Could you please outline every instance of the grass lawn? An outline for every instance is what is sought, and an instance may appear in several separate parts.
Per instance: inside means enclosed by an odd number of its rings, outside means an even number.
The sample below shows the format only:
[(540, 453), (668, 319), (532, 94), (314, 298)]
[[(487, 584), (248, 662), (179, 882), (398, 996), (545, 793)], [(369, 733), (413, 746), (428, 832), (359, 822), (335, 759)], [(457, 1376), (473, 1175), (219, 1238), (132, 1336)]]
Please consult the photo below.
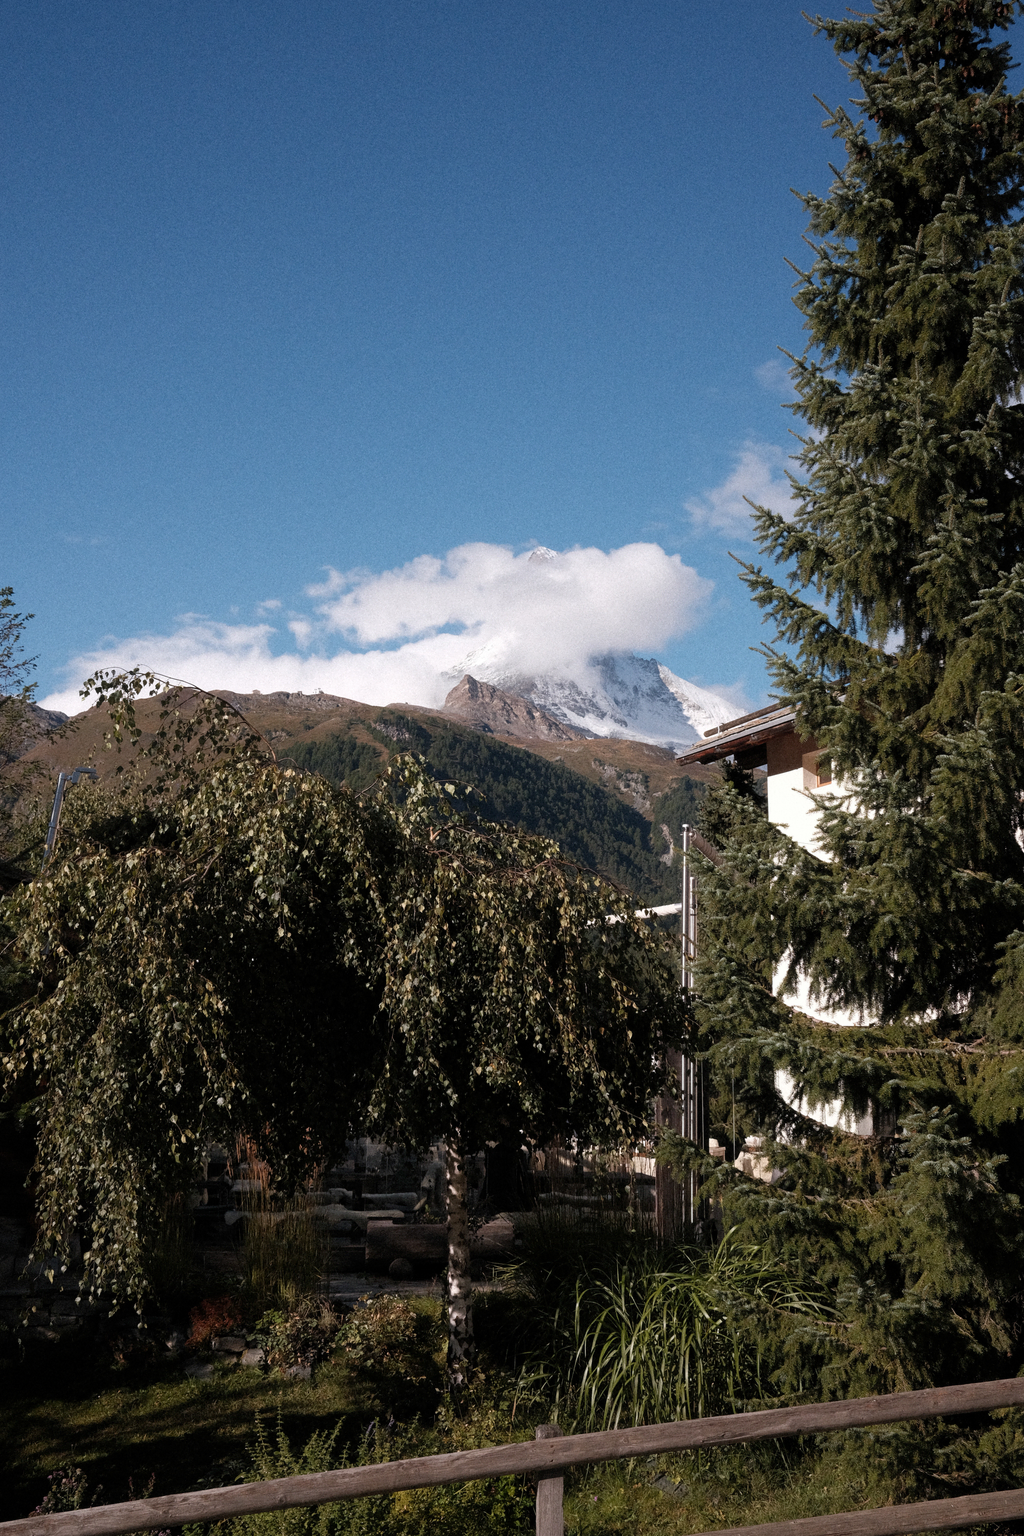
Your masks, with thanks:
[[(275, 1428), (278, 1411), (294, 1449), (314, 1433), (345, 1421), (341, 1438), (351, 1445), (380, 1407), (373, 1388), (341, 1360), (320, 1365), (311, 1381), (289, 1380), (251, 1368), (219, 1364), (208, 1381), (185, 1377), (182, 1360), (150, 1361), (118, 1368), (91, 1346), (76, 1341), (55, 1345), (36, 1344), (0, 1375), (0, 1520), (29, 1515), (44, 1494), (48, 1472), (69, 1464), (84, 1468), (91, 1493), (102, 1484), (101, 1503), (141, 1494), (153, 1479), (154, 1494), (232, 1483), (251, 1463), (245, 1447), (252, 1442), (257, 1411)], [(863, 1485), (849, 1482), (849, 1470), (793, 1448), (780, 1454), (778, 1448), (743, 1448), (697, 1457), (660, 1457), (580, 1471), (566, 1481), (566, 1529), (581, 1536), (664, 1536), (855, 1508), (864, 1501)], [(482, 1434), (469, 1433), (471, 1443), (485, 1443), (530, 1433), (487, 1415)], [(430, 1529), (432, 1493), (412, 1502), (424, 1505), (412, 1528)], [(444, 1448), (424, 1430), (405, 1454)], [(479, 1519), (483, 1488), (465, 1489)], [(401, 1516), (394, 1529), (408, 1529), (411, 1507)], [(454, 1493), (444, 1499), (449, 1514)]]
[(279, 1405), (292, 1444), (302, 1444), (315, 1429), (333, 1428), (340, 1418), (351, 1415), (354, 1435), (373, 1408), (344, 1363), (329, 1362), (318, 1368), (312, 1381), (286, 1381), (278, 1375), (232, 1365), (217, 1365), (210, 1381), (185, 1377), (182, 1359), (151, 1362), (118, 1369), (93, 1346), (73, 1341), (29, 1346), (23, 1360), (0, 1371), (0, 1520), (27, 1516), (45, 1493), (47, 1473), (70, 1463), (86, 1470), (90, 1488), (103, 1484), (102, 1502), (115, 1502), (143, 1491), (152, 1477), (154, 1494), (229, 1483), (249, 1464), (245, 1448), (252, 1439), (258, 1410), (275, 1422)]

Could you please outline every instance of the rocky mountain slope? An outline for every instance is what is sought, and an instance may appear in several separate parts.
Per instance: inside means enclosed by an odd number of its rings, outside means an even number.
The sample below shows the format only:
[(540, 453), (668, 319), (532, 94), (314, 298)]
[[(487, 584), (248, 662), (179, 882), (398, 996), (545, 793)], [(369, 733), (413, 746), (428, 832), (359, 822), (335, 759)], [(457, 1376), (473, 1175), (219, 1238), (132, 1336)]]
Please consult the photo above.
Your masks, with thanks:
[(674, 749), (694, 743), (705, 731), (737, 715), (736, 707), (711, 691), (681, 679), (653, 659), (626, 653), (612, 653), (595, 657), (571, 675), (555, 671), (541, 675), (524, 675), (512, 662), (502, 642), (487, 645), (470, 654), (449, 676), (456, 683), (467, 675), (511, 695), (522, 697), (546, 714), (587, 736), (640, 740)]
[(466, 675), (447, 695), (441, 713), (463, 721), (474, 729), (509, 736), (521, 741), (536, 740), (551, 740), (564, 741), (584, 739), (584, 733), (564, 723), (548, 712), (536, 707), (527, 699)]

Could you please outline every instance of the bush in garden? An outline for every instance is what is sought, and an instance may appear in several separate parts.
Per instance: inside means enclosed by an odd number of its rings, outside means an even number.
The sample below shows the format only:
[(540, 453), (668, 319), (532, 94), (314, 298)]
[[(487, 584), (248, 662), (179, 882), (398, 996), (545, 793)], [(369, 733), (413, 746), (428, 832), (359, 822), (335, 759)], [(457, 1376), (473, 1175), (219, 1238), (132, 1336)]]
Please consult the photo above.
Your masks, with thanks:
[(31, 1512), (35, 1515), (41, 1515), (79, 1510), (98, 1502), (103, 1487), (98, 1486), (89, 1500), (88, 1476), (81, 1467), (63, 1466), (49, 1474), (47, 1491), (39, 1505)]
[(439, 1320), (427, 1312), (414, 1308), (408, 1300), (397, 1295), (382, 1295), (367, 1301), (350, 1316), (345, 1326), (342, 1342), (346, 1354), (353, 1365), (377, 1376), (397, 1375), (419, 1385), (436, 1376), (435, 1354), (441, 1342)]
[(206, 1297), (192, 1308), (190, 1314), (190, 1330), (186, 1347), (197, 1349), (209, 1344), (213, 1337), (236, 1334), (245, 1327), (242, 1306), (236, 1298), (229, 1296)]
[(342, 1321), (329, 1302), (322, 1298), (308, 1296), (297, 1301), (289, 1310), (275, 1309), (266, 1311), (256, 1324), (255, 1333), (263, 1349), (269, 1366), (311, 1368), (330, 1354), (342, 1325)]

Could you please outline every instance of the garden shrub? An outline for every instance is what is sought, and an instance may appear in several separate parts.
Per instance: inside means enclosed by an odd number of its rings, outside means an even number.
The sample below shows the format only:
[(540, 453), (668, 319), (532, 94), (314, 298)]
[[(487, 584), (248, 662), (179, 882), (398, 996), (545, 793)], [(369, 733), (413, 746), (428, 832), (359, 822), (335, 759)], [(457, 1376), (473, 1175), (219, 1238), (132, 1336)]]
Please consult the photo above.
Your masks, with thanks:
[(329, 1356), (343, 1323), (329, 1302), (323, 1298), (308, 1296), (301, 1299), (289, 1309), (270, 1309), (256, 1323), (255, 1334), (264, 1351), (268, 1365), (284, 1368), (310, 1368)]
[(215, 1337), (236, 1334), (244, 1328), (244, 1311), (238, 1299), (227, 1295), (203, 1298), (190, 1312), (190, 1330), (187, 1341), (187, 1348), (196, 1349), (204, 1347)]

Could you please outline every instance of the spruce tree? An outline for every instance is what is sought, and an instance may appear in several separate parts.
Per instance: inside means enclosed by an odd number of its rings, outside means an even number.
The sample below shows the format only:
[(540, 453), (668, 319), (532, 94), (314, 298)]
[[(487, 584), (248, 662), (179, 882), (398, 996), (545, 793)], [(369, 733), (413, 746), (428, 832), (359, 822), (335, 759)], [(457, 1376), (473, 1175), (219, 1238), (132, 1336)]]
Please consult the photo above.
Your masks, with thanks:
[[(1024, 851), (1024, 406), (1019, 399), (1024, 358), (1024, 97), (1008, 92), (1008, 30), (1019, 7), (994, 0), (877, 0), (871, 11), (813, 23), (843, 58), (853, 86), (852, 109), (826, 106), (827, 124), (845, 154), (827, 196), (804, 195), (813, 259), (795, 286), (809, 342), (792, 369), (802, 427), (791, 515), (756, 511), (756, 539), (767, 564), (745, 568), (745, 580), (778, 634), (767, 651), (776, 697), (796, 708), (799, 731), (830, 758), (838, 794), (821, 796), (821, 858), (806, 852), (765, 821), (754, 800), (728, 785), (708, 798), (708, 831), (727, 851), (723, 867), (704, 876), (702, 1014), (720, 1138), (738, 1130), (762, 1133), (780, 1178), (770, 1186), (722, 1170), (711, 1179), (745, 1233), (770, 1242), (830, 1288), (836, 1321), (813, 1340), (791, 1341), (789, 1389), (840, 1395), (1016, 1373), (1024, 1362)], [(853, 1010), (863, 1026), (837, 1029), (784, 1003), (777, 973), (787, 965), (809, 979), (815, 1006)], [(822, 1127), (814, 1112), (832, 1100), (857, 1113), (874, 1104), (878, 1134), (862, 1138)], [(780, 1071), (799, 1091), (782, 1095)]]

